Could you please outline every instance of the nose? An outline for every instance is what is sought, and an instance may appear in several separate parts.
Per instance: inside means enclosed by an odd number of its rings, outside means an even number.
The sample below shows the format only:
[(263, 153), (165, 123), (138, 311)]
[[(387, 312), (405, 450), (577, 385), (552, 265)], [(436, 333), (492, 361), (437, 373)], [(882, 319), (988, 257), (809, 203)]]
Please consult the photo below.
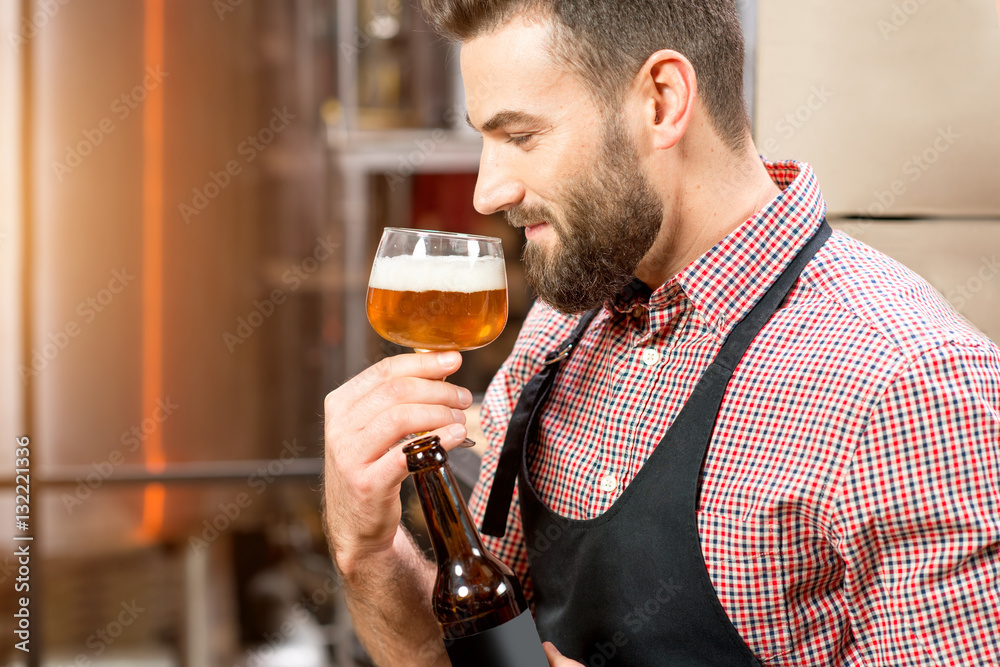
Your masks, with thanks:
[(474, 206), (478, 212), (484, 215), (489, 215), (510, 208), (523, 200), (525, 192), (523, 184), (514, 175), (509, 165), (504, 162), (498, 149), (490, 146), (484, 142), (479, 171), (474, 196)]

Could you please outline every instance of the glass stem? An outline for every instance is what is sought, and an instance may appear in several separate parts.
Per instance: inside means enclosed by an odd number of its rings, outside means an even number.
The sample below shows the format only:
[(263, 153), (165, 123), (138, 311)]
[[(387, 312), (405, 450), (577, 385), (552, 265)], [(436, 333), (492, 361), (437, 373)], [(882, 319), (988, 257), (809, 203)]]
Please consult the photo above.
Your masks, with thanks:
[[(467, 437), (458, 446), (465, 448), (470, 448), (475, 446), (475, 441)], [(404, 437), (403, 441), (409, 440), (413, 437), (417, 437), (427, 435), (431, 432), (428, 431), (413, 433), (409, 436)], [(415, 352), (419, 354), (430, 352), (433, 350), (418, 348), (413, 348)], [(445, 376), (439, 379), (442, 381), (446, 381), (449, 376)]]

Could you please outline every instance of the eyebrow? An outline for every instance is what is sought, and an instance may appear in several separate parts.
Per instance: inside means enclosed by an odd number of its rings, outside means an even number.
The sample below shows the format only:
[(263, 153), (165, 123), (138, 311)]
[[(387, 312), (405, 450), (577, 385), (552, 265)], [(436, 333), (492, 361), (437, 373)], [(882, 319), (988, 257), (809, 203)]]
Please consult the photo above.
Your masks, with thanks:
[(488, 133), (505, 126), (518, 124), (531, 125), (539, 125), (543, 122), (540, 117), (526, 112), (513, 110), (501, 110), (488, 119), (483, 125), (482, 129), (478, 130), (472, 122), (467, 112), (466, 117), (466, 121), (470, 127), (484, 133)]

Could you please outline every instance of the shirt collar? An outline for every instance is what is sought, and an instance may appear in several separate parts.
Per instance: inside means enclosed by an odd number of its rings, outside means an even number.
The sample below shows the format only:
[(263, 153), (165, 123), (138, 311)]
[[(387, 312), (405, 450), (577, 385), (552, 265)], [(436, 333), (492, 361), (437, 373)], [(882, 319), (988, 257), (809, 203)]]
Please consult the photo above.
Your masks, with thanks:
[(654, 291), (636, 280), (607, 305), (619, 312), (625, 312), (639, 303), (648, 301), (651, 319), (663, 309), (674, 310), (685, 296), (702, 320), (723, 340), (731, 330), (757, 302), (817, 230), (825, 216), (826, 207), (810, 164), (793, 161), (771, 162), (764, 160), (764, 164), (773, 181), (782, 191), (779, 195), (712, 248)]

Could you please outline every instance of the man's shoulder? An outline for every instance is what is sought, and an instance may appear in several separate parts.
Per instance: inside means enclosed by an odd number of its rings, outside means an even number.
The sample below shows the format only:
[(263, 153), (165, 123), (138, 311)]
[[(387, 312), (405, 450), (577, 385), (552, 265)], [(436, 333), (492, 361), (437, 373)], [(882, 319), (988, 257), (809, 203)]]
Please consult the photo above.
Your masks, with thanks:
[(563, 314), (540, 300), (536, 300), (531, 307), (520, 332), (518, 341), (534, 347), (542, 347), (546, 345), (557, 346), (563, 342), (570, 334), (582, 316), (582, 314)]
[(532, 306), (521, 328), (512, 351), (504, 365), (504, 369), (517, 375), (532, 375), (539, 369), (546, 354), (554, 350), (566, 340), (572, 333), (582, 315), (569, 315), (561, 313), (543, 302), (537, 300)]
[(830, 316), (846, 319), (857, 334), (905, 364), (930, 351), (945, 345), (976, 347), (996, 347), (994, 343), (972, 325), (947, 302), (942, 295), (923, 278), (894, 259), (838, 230), (830, 239), (804, 274), (803, 281), (813, 295), (825, 301)]
[(531, 308), (521, 328), (511, 352), (494, 377), (486, 393), (483, 412), (484, 428), (494, 421), (505, 424), (521, 390), (531, 377), (541, 369), (546, 354), (554, 350), (570, 336), (582, 315), (565, 315), (540, 301), (536, 301)]

